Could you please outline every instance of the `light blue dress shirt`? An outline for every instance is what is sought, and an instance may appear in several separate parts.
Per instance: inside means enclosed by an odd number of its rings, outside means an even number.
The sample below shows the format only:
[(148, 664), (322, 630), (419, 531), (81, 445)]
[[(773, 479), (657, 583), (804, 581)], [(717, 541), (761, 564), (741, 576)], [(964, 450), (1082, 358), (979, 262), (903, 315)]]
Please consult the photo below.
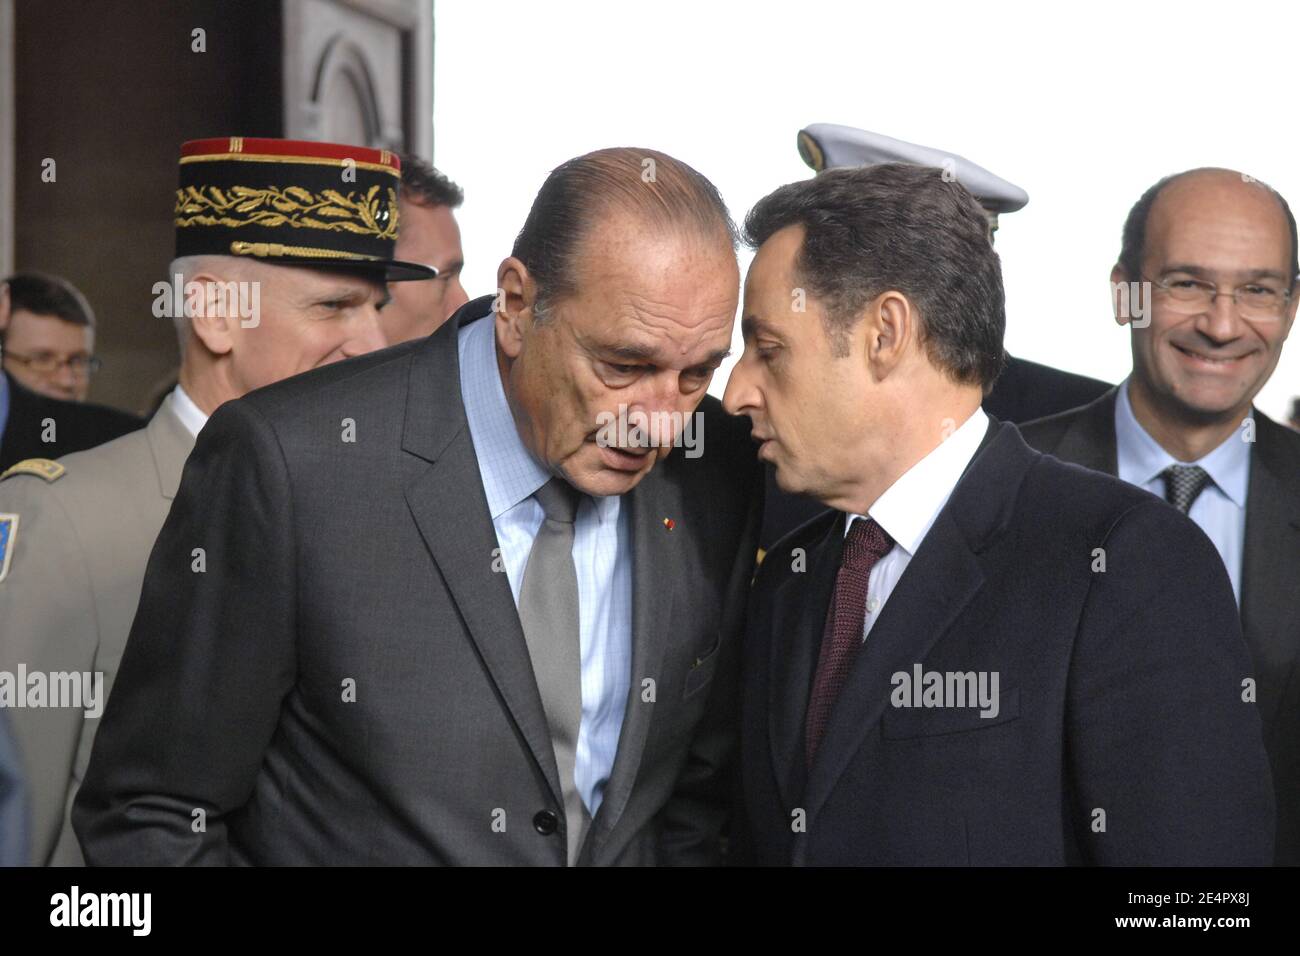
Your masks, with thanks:
[(2, 372), (0, 372), (0, 437), (3, 436), (7, 422), (9, 411), (9, 392), (8, 377)]
[(1193, 502), (1188, 515), (1210, 538), (1221, 555), (1239, 605), (1241, 598), (1241, 574), (1252, 443), (1244, 440), (1244, 424), (1213, 450), (1195, 462), (1179, 462), (1146, 431), (1135, 417), (1128, 395), (1127, 378), (1118, 391), (1115, 412), (1118, 474), (1120, 478), (1165, 499), (1165, 482), (1159, 475), (1171, 464), (1199, 465), (1212, 479)]
[[(576, 517), (573, 551), (579, 594), (582, 711), (575, 760), (575, 785), (592, 817), (596, 815), (615, 759), (631, 681), (632, 629), (632, 559), (627, 511), (618, 496), (583, 497)], [(511, 591), (517, 607), (526, 563), (544, 514), (533, 493), (553, 476), (530, 455), (519, 435), (507, 401), (498, 368), (492, 313), (462, 327), (458, 333), (461, 393), (486, 498)]]

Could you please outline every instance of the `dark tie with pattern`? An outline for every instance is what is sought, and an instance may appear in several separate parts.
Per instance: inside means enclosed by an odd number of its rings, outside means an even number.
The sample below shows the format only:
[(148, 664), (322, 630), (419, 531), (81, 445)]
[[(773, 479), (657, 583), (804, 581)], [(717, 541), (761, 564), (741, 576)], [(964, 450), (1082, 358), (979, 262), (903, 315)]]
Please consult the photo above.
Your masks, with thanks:
[(520, 591), (519, 614), (550, 731), (561, 784), (566, 822), (568, 865), (575, 864), (590, 818), (575, 782), (576, 751), (582, 710), (578, 579), (573, 559), (574, 524), (581, 493), (560, 478), (553, 478), (534, 493), (545, 515), (529, 554)]
[(875, 519), (854, 519), (844, 541), (841, 564), (837, 574), (830, 610), (826, 624), (806, 720), (806, 764), (811, 768), (815, 754), (820, 744), (834, 703), (844, 683), (856, 652), (862, 646), (869, 576), (873, 567), (893, 546), (894, 542)]
[(1161, 474), (1166, 486), (1166, 500), (1184, 514), (1188, 514), (1191, 506), (1199, 495), (1212, 480), (1207, 472), (1199, 466), (1174, 464), (1168, 467)]

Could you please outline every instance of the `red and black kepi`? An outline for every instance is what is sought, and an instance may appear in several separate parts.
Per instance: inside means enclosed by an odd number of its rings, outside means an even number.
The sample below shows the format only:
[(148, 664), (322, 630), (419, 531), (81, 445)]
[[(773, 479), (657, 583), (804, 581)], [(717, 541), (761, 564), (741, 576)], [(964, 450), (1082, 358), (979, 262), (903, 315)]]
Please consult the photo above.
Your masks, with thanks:
[(392, 151), (337, 144), (260, 138), (228, 137), (185, 142), (182, 146), (175, 210), (176, 257), (210, 254), (244, 256), (271, 264), (378, 273), (387, 281), (427, 279), (438, 274), (434, 267), (393, 259), (398, 230), (398, 192), (400, 188), (400, 160)]

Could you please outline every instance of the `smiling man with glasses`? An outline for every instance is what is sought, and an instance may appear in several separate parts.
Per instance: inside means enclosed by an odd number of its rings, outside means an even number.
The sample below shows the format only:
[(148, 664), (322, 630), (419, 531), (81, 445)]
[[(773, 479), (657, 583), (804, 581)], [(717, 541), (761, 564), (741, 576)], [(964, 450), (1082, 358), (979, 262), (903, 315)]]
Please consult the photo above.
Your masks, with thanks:
[(1111, 274), (1117, 323), (1131, 326), (1132, 373), (1127, 380), (1092, 403), (1021, 427), (1025, 438), (1040, 450), (1120, 477), (1165, 498), (1202, 528), (1218, 549), (1233, 584), (1259, 684), (1243, 684), (1243, 696), (1257, 701), (1272, 766), (1278, 807), (1277, 863), (1300, 863), (1300, 709), (1300, 437), (1262, 414), (1252, 403), (1275, 368), (1297, 312), (1297, 226), (1288, 204), (1276, 191), (1244, 174), (1222, 169), (1198, 169), (1167, 177), (1150, 188), (1133, 207), (1125, 224), (1120, 257)]

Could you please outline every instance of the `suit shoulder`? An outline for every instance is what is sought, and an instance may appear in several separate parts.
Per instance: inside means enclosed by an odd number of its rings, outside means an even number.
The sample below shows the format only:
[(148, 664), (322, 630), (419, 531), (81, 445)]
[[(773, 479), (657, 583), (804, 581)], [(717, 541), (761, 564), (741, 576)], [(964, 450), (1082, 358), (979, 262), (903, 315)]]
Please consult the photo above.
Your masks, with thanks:
[(1042, 382), (1050, 382), (1056, 385), (1063, 385), (1075, 390), (1092, 393), (1094, 398), (1109, 389), (1111, 385), (1100, 380), (1021, 358), (1012, 358), (1009, 364), (1017, 364), (1026, 377)]
[(429, 342), (425, 339), (419, 339), (323, 366), (262, 387), (246, 394), (236, 401), (255, 408), (272, 420), (287, 411), (292, 416), (300, 415), (305, 403), (331, 394), (369, 391), (379, 381), (388, 380), (394, 383), (405, 383), (411, 357)]
[(1171, 506), (1146, 490), (1108, 474), (1058, 459), (1049, 454), (1040, 454), (1031, 468), (1022, 491), (1021, 505), (1035, 515), (1035, 520), (1049, 522), (1049, 528), (1060, 529), (1073, 525), (1087, 532), (1091, 538), (1106, 533), (1135, 508), (1153, 505), (1159, 510), (1167, 511), (1176, 519), (1182, 517)]
[(41, 395), (33, 408), (37, 417), (52, 417), (66, 422), (81, 430), (100, 436), (102, 442), (144, 427), (145, 419), (125, 411), (105, 405), (93, 403), (66, 401)]
[(0, 499), (20, 495), (26, 500), (38, 503), (43, 499), (55, 499), (65, 502), (80, 500), (97, 500), (107, 504), (133, 492), (153, 473), (153, 459), (145, 431), (138, 429), (99, 445), (62, 456), (57, 462), (44, 459), (29, 459), (13, 466), (0, 477)]
[(1135, 489), (1141, 493), (1110, 514), (1099, 524), (1096, 545), (1105, 548), (1107, 564), (1115, 571), (1126, 567), (1140, 569), (1140, 573), (1123, 574), (1111, 584), (1122, 582), (1122, 589), (1149, 596), (1149, 601), (1157, 603), (1169, 601), (1196, 602), (1217, 598), (1219, 607), (1229, 609), (1231, 619), (1237, 623), (1237, 608), (1228, 574), (1217, 548), (1206, 533), (1193, 521), (1161, 498)]
[(1256, 422), (1257, 441), (1268, 445), (1271, 453), (1284, 460), (1291, 466), (1293, 475), (1300, 476), (1300, 431), (1296, 431), (1273, 420), (1256, 409), (1253, 414)]
[(1017, 425), (1027, 444), (1040, 451), (1050, 452), (1056, 446), (1063, 435), (1078, 419), (1083, 413), (1085, 406), (1080, 406)]

